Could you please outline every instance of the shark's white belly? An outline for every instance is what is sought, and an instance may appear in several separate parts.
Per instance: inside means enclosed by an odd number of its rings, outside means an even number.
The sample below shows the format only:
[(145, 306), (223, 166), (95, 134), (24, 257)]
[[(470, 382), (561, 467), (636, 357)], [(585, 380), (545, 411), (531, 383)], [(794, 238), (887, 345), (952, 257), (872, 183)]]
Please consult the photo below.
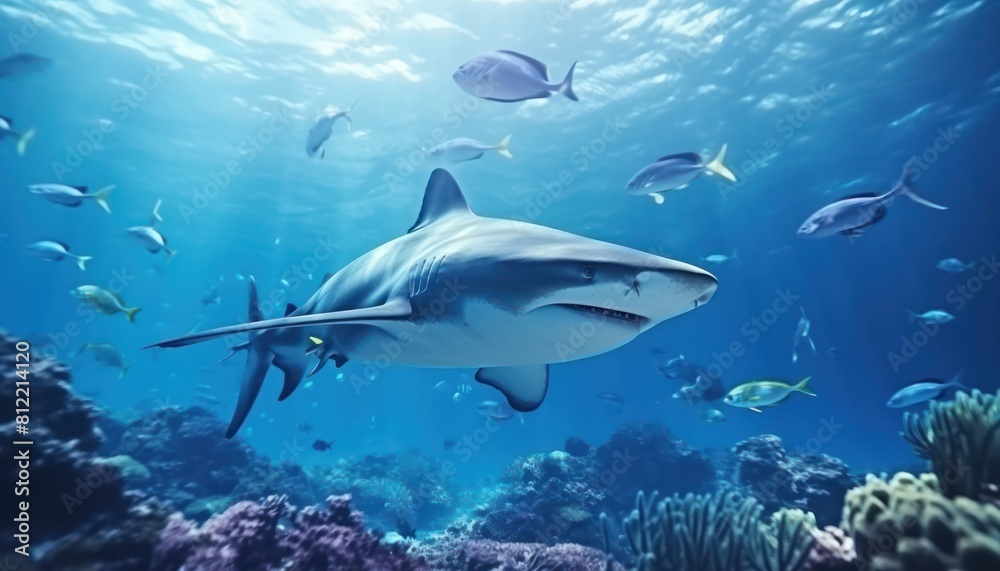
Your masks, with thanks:
[(600, 315), (588, 314), (565, 308), (548, 307), (519, 316), (484, 305), (479, 308), (468, 308), (462, 321), (430, 319), (415, 323), (393, 322), (373, 328), (370, 334), (359, 337), (349, 355), (351, 360), (374, 361), (405, 366), (438, 367), (495, 367), (550, 364), (581, 359), (612, 350), (635, 338), (640, 331), (637, 323)]

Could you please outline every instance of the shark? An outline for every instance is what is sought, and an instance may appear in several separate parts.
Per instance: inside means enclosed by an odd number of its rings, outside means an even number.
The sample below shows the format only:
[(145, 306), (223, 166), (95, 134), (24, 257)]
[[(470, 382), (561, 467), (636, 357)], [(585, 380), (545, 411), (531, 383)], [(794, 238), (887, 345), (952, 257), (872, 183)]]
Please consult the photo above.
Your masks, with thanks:
[(595, 356), (622, 346), (663, 321), (705, 305), (715, 294), (719, 282), (711, 273), (687, 263), (527, 222), (486, 217), (474, 214), (457, 182), (447, 170), (435, 169), (430, 176), (417, 220), (407, 233), (364, 254), (335, 273), (327, 275), (318, 290), (302, 306), (288, 305), (283, 317), (264, 320), (254, 279), (249, 280), (248, 322), (188, 334), (159, 342), (148, 347), (173, 348), (246, 333), (247, 340), (232, 347), (228, 357), (246, 351), (246, 365), (237, 403), (225, 437), (233, 437), (247, 417), (272, 365), (285, 373), (278, 400), (286, 400), (307, 376), (315, 375), (331, 360), (339, 368), (349, 361), (391, 360), (391, 365), (444, 368), (476, 368), (475, 379), (500, 391), (514, 410), (527, 413), (540, 407), (548, 391), (550, 365)]

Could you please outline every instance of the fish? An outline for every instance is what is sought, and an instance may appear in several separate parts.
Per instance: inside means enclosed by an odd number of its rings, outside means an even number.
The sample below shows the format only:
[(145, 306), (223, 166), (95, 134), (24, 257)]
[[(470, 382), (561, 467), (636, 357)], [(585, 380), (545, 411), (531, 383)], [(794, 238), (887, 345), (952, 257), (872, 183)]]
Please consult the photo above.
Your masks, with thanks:
[(441, 389), (446, 383), (446, 381), (442, 380), (435, 384), (432, 389), (433, 391), (437, 391)]
[(119, 295), (103, 288), (93, 285), (82, 285), (70, 291), (70, 295), (83, 301), (99, 312), (110, 315), (123, 312), (130, 323), (135, 323), (135, 316), (141, 309), (137, 307), (127, 307), (125, 303)]
[(958, 371), (947, 383), (937, 379), (927, 379), (913, 383), (901, 389), (892, 395), (885, 405), (891, 408), (903, 408), (939, 398), (949, 389), (969, 389), (960, 382), (964, 371)]
[(208, 392), (212, 391), (212, 386), (208, 384), (199, 384), (195, 386), (196, 391), (203, 392)]
[(296, 430), (305, 434), (310, 434), (315, 427), (312, 423), (307, 421), (303, 421), (296, 424)]
[(197, 393), (196, 398), (212, 406), (221, 406), (221, 402), (218, 398), (213, 395), (204, 393)]
[(305, 149), (307, 155), (310, 159), (319, 153), (321, 159), (325, 157), (325, 143), (331, 137), (334, 124), (341, 118), (346, 120), (348, 127), (348, 131), (352, 130), (353, 120), (351, 113), (359, 100), (356, 100), (350, 107), (342, 111), (334, 105), (328, 105), (322, 112), (308, 133)]
[(40, 72), (44, 71), (53, 61), (48, 58), (28, 53), (21, 53), (6, 58), (0, 59), (0, 79), (31, 73)]
[(841, 199), (820, 209), (808, 217), (797, 231), (798, 236), (815, 238), (839, 235), (854, 237), (860, 236), (872, 226), (884, 218), (888, 207), (899, 195), (905, 196), (917, 203), (938, 210), (946, 210), (947, 207), (929, 201), (919, 196), (913, 189), (912, 175), (915, 169), (910, 161), (903, 167), (903, 173), (890, 190), (880, 195), (873, 193), (858, 194)]
[(28, 185), (28, 190), (33, 194), (37, 194), (49, 201), (54, 203), (72, 207), (77, 207), (86, 200), (92, 200), (110, 214), (110, 209), (107, 199), (108, 194), (115, 189), (117, 185), (108, 185), (92, 193), (88, 193), (88, 186), (71, 186), (55, 183), (43, 183)]
[[(348, 362), (384, 358), (385, 339), (406, 337), (410, 342), (394, 351), (394, 366), (476, 368), (475, 380), (499, 391), (516, 412), (535, 411), (544, 401), (549, 385), (549, 364), (585, 358), (615, 349), (662, 322), (707, 304), (718, 289), (718, 281), (711, 273), (690, 264), (526, 222), (487, 218), (474, 214), (455, 178), (440, 167), (431, 172), (418, 218), (407, 233), (364, 254), (327, 279), (307, 301), (283, 317), (264, 320), (255, 280), (249, 279), (248, 322), (158, 341), (148, 347), (177, 348), (237, 334), (248, 334), (249, 340), (231, 348), (231, 353), (246, 352), (247, 363), (238, 402), (226, 434), (231, 439), (246, 418), (272, 364), (285, 372), (279, 400), (287, 399), (301, 383), (314, 359), (309, 375), (317, 374), (331, 359), (339, 367)], [(580, 344), (566, 339), (566, 332), (587, 322), (600, 326)], [(311, 336), (323, 342), (309, 354)]]
[(26, 246), (27, 250), (47, 261), (60, 261), (67, 257), (74, 258), (77, 262), (78, 267), (82, 270), (86, 270), (85, 263), (93, 258), (91, 256), (75, 255), (70, 252), (70, 248), (66, 243), (57, 241), (40, 241)]
[(321, 451), (327, 451), (331, 449), (335, 441), (335, 440), (326, 441), (318, 439), (313, 442), (312, 447), (314, 450)]
[(211, 284), (208, 290), (203, 293), (200, 300), (203, 305), (221, 305), (221, 297), (216, 284)]
[(804, 312), (804, 308), (800, 307), (801, 316), (797, 324), (795, 335), (793, 339), (792, 358), (793, 364), (797, 362), (799, 350), (803, 343), (807, 343), (811, 348), (813, 353), (818, 354), (814, 343), (810, 336), (811, 323)]
[(808, 383), (811, 377), (807, 377), (794, 386), (783, 381), (771, 380), (762, 380), (745, 383), (734, 388), (724, 397), (723, 402), (731, 406), (742, 408), (748, 408), (756, 412), (762, 412), (759, 408), (767, 406), (775, 406), (784, 400), (793, 392), (800, 392), (810, 396), (817, 396), (808, 388)]
[(947, 258), (940, 261), (935, 265), (937, 269), (951, 273), (962, 273), (975, 267), (974, 263), (966, 264), (955, 258)]
[(697, 415), (699, 419), (707, 423), (720, 423), (725, 422), (729, 419), (719, 410), (714, 408), (710, 408), (702, 411)]
[(479, 412), (484, 416), (498, 422), (503, 422), (512, 418), (513, 414), (512, 412), (502, 407), (497, 407), (497, 408)]
[(920, 314), (918, 314), (910, 310), (906, 310), (909, 318), (909, 323), (912, 323), (918, 320), (927, 324), (945, 324), (954, 320), (956, 318), (951, 314), (942, 310), (930, 310)]
[(98, 343), (86, 342), (77, 352), (74, 356), (78, 356), (86, 351), (90, 351), (94, 356), (98, 363), (106, 367), (117, 368), (120, 370), (118, 377), (120, 380), (129, 369), (131, 365), (125, 364), (123, 357), (114, 345), (107, 343)]
[(730, 257), (722, 254), (715, 254), (702, 258), (704, 261), (716, 264), (721, 264), (731, 260), (735, 260), (738, 259), (737, 252), (735, 249)]
[(610, 392), (601, 392), (596, 394), (595, 393), (595, 397), (601, 400), (612, 404), (618, 406), (623, 406), (624, 402), (622, 398), (618, 394)]
[(723, 397), (726, 393), (722, 379), (706, 373), (702, 374), (699, 373), (691, 384), (683, 387), (673, 395), (673, 399), (682, 399), (689, 404), (693, 404), (700, 401), (708, 402), (717, 400)]
[(167, 239), (155, 228), (155, 222), (164, 220), (159, 212), (163, 200), (157, 200), (151, 215), (149, 226), (135, 226), (127, 229), (128, 234), (148, 251), (155, 254), (162, 250), (167, 254), (167, 262), (171, 261), (177, 252), (168, 247)]
[(9, 138), (14, 140), (18, 156), (23, 156), (26, 151), (28, 142), (33, 139), (36, 133), (35, 129), (29, 129), (23, 133), (19, 133), (13, 130), (13, 120), (7, 117), (0, 115), (0, 141)]
[(451, 162), (459, 162), (475, 160), (481, 158), (486, 151), (494, 150), (499, 154), (507, 158), (513, 158), (508, 146), (512, 135), (509, 134), (496, 145), (490, 145), (475, 139), (462, 137), (449, 140), (433, 147), (427, 151), (429, 156)]
[(703, 174), (713, 174), (718, 175), (732, 182), (736, 182), (736, 177), (723, 163), (728, 147), (724, 143), (715, 158), (706, 164), (699, 154), (691, 152), (675, 154), (664, 156), (647, 165), (634, 174), (624, 188), (630, 195), (649, 195), (658, 204), (663, 204), (665, 200), (661, 193), (682, 188)]
[(497, 401), (489, 400), (485, 400), (476, 404), (476, 409), (480, 411), (487, 410), (499, 407), (502, 404)]
[(679, 356), (668, 360), (665, 366), (659, 367), (654, 363), (660, 373), (669, 378), (674, 379), (682, 379), (688, 382), (694, 382), (699, 375), (698, 367), (688, 362), (684, 355)]
[(546, 65), (537, 59), (509, 50), (497, 50), (476, 55), (461, 65), (452, 76), (457, 85), (471, 95), (488, 100), (502, 102), (517, 102), (533, 99), (549, 98), (553, 93), (559, 93), (574, 101), (579, 100), (572, 88), (573, 74), (578, 62), (574, 61), (562, 82), (558, 83), (550, 82)]
[(443, 446), (444, 450), (449, 451), (452, 449), (456, 446), (458, 442), (456, 440), (452, 439), (447, 439), (443, 441)]

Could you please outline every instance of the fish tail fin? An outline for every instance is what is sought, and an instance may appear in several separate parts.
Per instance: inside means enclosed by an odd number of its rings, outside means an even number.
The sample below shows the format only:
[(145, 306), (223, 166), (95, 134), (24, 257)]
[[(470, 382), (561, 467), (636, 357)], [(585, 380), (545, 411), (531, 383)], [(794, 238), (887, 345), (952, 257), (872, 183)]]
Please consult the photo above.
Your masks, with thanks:
[(801, 392), (810, 396), (818, 396), (813, 392), (812, 392), (808, 385), (809, 381), (811, 380), (811, 376), (805, 378), (792, 388), (795, 390)]
[(131, 308), (125, 308), (124, 311), (129, 322), (131, 323), (135, 323), (135, 315), (142, 309), (137, 307)]
[(903, 174), (897, 184), (900, 193), (906, 196), (917, 203), (930, 208), (938, 210), (947, 210), (947, 207), (928, 200), (920, 196), (915, 192), (913, 182), (913, 176), (914, 168), (911, 161), (904, 166)]
[(131, 367), (131, 365), (123, 365), (118, 376), (118, 379), (121, 379), (125, 374)]
[(26, 151), (28, 142), (34, 138), (36, 134), (36, 130), (32, 128), (20, 134), (17, 138), (16, 149), (18, 156), (23, 156)]
[(116, 185), (108, 185), (89, 195), (93, 199), (108, 213), (111, 213), (109, 205), (107, 201), (107, 197), (110, 192), (116, 188)]
[(153, 209), (150, 223), (150, 227), (155, 226), (155, 222), (158, 221), (162, 222), (164, 220), (160, 214), (160, 208), (162, 204), (162, 199), (158, 199)]
[(165, 246), (163, 248), (167, 255), (167, 261), (168, 265), (171, 262), (178, 252), (177, 250), (173, 250)]
[(353, 118), (351, 114), (360, 100), (359, 96), (343, 113), (343, 116), (347, 122), (348, 131), (351, 132), (353, 128)]
[(965, 371), (964, 370), (960, 370), (951, 378), (947, 384), (957, 390), (962, 389), (969, 391), (969, 387), (962, 383), (961, 381)]
[(73, 357), (76, 357), (80, 355), (85, 351), (91, 346), (91, 342), (85, 342), (76, 353), (73, 354)]
[(573, 73), (578, 62), (574, 62), (571, 66), (564, 79), (558, 86), (558, 91), (573, 101), (580, 101), (572, 89)]
[(705, 165), (705, 168), (711, 172), (723, 177), (732, 182), (736, 182), (736, 177), (723, 162), (728, 148), (727, 144), (723, 144), (719, 152), (712, 161)]
[(93, 258), (90, 256), (76, 256), (77, 264), (80, 269), (84, 271), (86, 270), (85, 263)]
[(504, 139), (499, 142), (496, 147), (496, 151), (501, 155), (508, 158), (513, 158), (513, 156), (508, 149), (512, 134), (508, 134)]

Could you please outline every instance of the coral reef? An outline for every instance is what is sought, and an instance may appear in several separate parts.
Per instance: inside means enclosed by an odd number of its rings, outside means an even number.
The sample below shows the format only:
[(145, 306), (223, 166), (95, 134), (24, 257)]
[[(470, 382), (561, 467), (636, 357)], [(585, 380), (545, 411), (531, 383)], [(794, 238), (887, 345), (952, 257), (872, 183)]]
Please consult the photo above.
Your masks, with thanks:
[(215, 513), (241, 500), (256, 500), (279, 493), (287, 495), (296, 505), (306, 505), (318, 502), (321, 496), (315, 493), (313, 484), (300, 466), (291, 462), (275, 463), (257, 454), (241, 439), (228, 440), (221, 437), (225, 430), (225, 424), (208, 410), (197, 406), (186, 408), (170, 406), (157, 409), (127, 425), (121, 433), (119, 448), (129, 452), (131, 462), (125, 462), (134, 470), (141, 465), (148, 477), (136, 483), (145, 492), (171, 504), (191, 517), (202, 519), (210, 514), (205, 509), (205, 500), (211, 498)]
[(936, 477), (928, 474), (918, 478), (906, 473), (899, 473), (887, 482), (870, 475), (864, 486), (854, 489), (847, 494), (843, 525), (854, 541), (857, 554), (856, 564), (877, 571), (913, 571), (936, 570), (994, 571), (1000, 568), (1000, 507), (986, 503), (980, 503), (965, 497), (950, 498), (944, 495)]
[(583, 457), (589, 454), (592, 448), (590, 444), (578, 437), (569, 437), (564, 444), (564, 450), (571, 455), (577, 457)]
[(429, 457), (417, 450), (411, 450), (402, 454), (370, 455), (342, 458), (334, 465), (319, 466), (312, 469), (309, 474), (326, 494), (350, 494), (353, 502), (366, 516), (386, 529), (395, 528), (400, 520), (419, 530), (438, 523), (444, 518), (454, 514), (457, 492), (451, 479), (447, 477), (440, 461)]
[[(100, 413), (88, 399), (78, 396), (70, 387), (71, 378), (68, 369), (58, 362), (42, 358), (38, 353), (30, 353), (30, 372), (27, 376), (29, 390), (18, 393), (16, 383), (23, 380), (16, 375), (16, 346), (19, 340), (0, 332), (0, 398), (12, 406), (5, 406), (0, 414), (0, 429), (6, 436), (15, 434), (15, 398), (30, 398), (30, 419), (24, 439), (31, 441), (32, 445), (15, 446), (9, 437), (0, 441), (0, 456), (11, 460), (19, 454), (28, 454), (23, 477), (29, 480), (32, 493), (29, 498), (20, 498), (30, 504), (30, 533), (34, 545), (80, 528), (88, 522), (104, 516), (121, 517), (128, 512), (131, 502), (124, 494), (121, 475), (116, 465), (99, 463), (95, 454), (103, 440), (103, 435), (94, 423)], [(17, 464), (11, 461), (11, 468), (6, 472), (5, 489), (14, 490), (19, 479)], [(9, 553), (14, 547), (12, 534), (3, 534), (0, 545)]]
[(711, 495), (675, 495), (657, 503), (657, 493), (648, 498), (641, 492), (637, 494), (636, 508), (625, 521), (627, 536), (637, 559), (637, 570), (644, 571), (695, 569), (702, 571), (739, 571), (743, 569), (762, 571), (794, 571), (803, 569), (813, 544), (814, 519), (800, 511), (781, 511), (774, 515), (769, 523), (760, 522), (762, 506), (752, 498), (742, 499), (737, 492), (721, 491)]
[(820, 525), (838, 524), (842, 512), (844, 494), (858, 483), (850, 474), (848, 466), (842, 460), (823, 454), (792, 454), (786, 451), (779, 437), (772, 435), (762, 435), (739, 442), (732, 451), (736, 458), (734, 480), (748, 489), (749, 493), (761, 503), (768, 512), (783, 508), (797, 508), (812, 512)]
[(970, 395), (960, 391), (952, 401), (931, 402), (928, 410), (921, 413), (905, 413), (903, 435), (914, 447), (918, 455), (928, 459), (941, 487), (940, 491), (948, 497), (963, 496), (971, 498), (987, 498), (1000, 499), (1000, 391), (995, 395), (986, 394), (974, 389)]
[(672, 438), (663, 424), (645, 421), (622, 425), (611, 436), (608, 442), (598, 447), (596, 453), (596, 468), (599, 484), (607, 490), (609, 511), (616, 513), (625, 513), (632, 508), (636, 494), (644, 490), (656, 490), (663, 494), (684, 493), (710, 490), (715, 478), (715, 470), (705, 455), (680, 440)]
[(451, 540), (417, 548), (417, 552), (424, 556), (433, 569), (445, 571), (459, 570), (492, 571), (623, 571), (623, 566), (610, 560), (600, 550), (569, 543), (564, 543), (552, 546), (536, 543), (507, 543), (485, 540)]
[(184, 568), (202, 571), (268, 571), (272, 569), (294, 569), (298, 571), (321, 571), (333, 569), (347, 569), (359, 571), (416, 571), (429, 569), (422, 560), (408, 555), (400, 549), (382, 544), (379, 537), (365, 530), (361, 514), (351, 509), (350, 496), (330, 496), (324, 509), (309, 507), (299, 510), (289, 505), (284, 497), (272, 496), (259, 503), (246, 501), (237, 503), (221, 514), (211, 517), (201, 528), (177, 515), (171, 518), (154, 553), (152, 571), (166, 571)]

